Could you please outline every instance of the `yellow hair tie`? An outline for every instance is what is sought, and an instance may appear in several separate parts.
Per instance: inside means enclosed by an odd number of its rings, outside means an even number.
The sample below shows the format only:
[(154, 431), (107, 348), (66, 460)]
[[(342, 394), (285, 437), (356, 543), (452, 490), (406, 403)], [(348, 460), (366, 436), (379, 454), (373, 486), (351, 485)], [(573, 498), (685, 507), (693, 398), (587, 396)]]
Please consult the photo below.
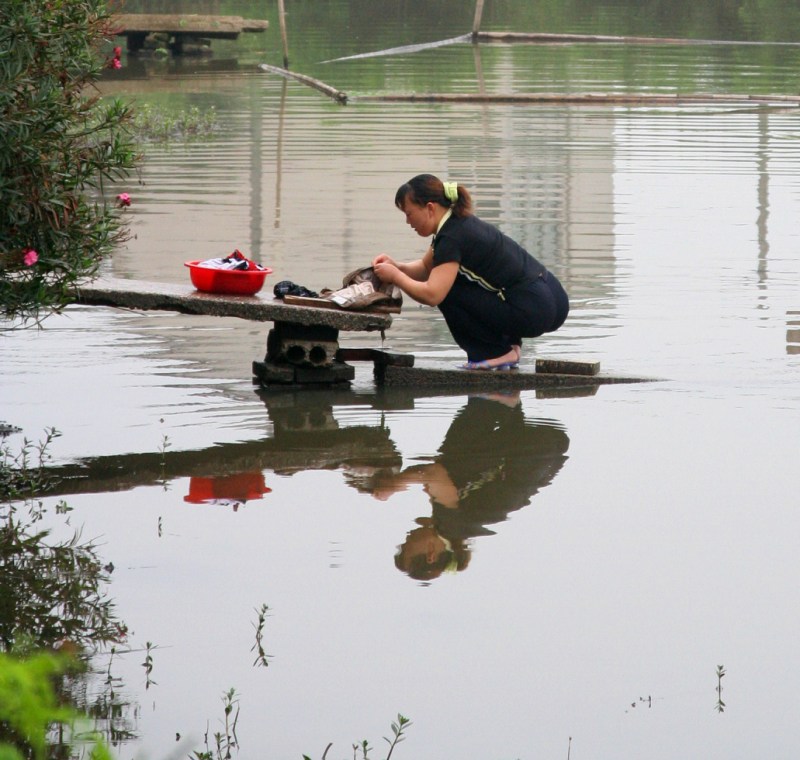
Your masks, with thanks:
[(458, 201), (457, 182), (443, 182), (444, 195), (447, 200), (454, 204)]

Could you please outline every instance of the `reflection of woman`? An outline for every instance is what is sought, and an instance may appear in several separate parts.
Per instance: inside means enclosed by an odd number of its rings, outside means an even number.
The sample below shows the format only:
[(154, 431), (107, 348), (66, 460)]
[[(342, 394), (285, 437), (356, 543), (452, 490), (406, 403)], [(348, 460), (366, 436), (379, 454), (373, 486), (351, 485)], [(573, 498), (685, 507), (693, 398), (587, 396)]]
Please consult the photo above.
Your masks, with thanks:
[(518, 365), (523, 337), (535, 337), (557, 330), (565, 321), (569, 308), (568, 297), (558, 279), (520, 245), (493, 226), (473, 215), (470, 193), (464, 187), (452, 182), (443, 182), (431, 174), (421, 174), (401, 186), (395, 195), (395, 205), (405, 214), (407, 223), (422, 237), (433, 236), (431, 245), (421, 259), (400, 264), (385, 254), (380, 254), (372, 262), (376, 274), (382, 281), (395, 284), (416, 301), (439, 308), (456, 342), (468, 355), (464, 369), (477, 370), (513, 369)]
[(432, 462), (413, 466), (397, 474), (387, 475), (378, 486), (382, 495), (402, 489), (411, 484), (422, 484), (432, 503), (432, 517), (417, 519), (417, 528), (409, 532), (395, 559), (396, 566), (414, 578), (423, 580), (437, 577), (446, 569), (464, 569), (469, 561), (468, 539), (494, 533), (485, 526), (505, 521), (509, 513), (527, 505), (536, 492), (550, 483), (565, 462), (569, 441), (565, 430), (550, 423), (526, 421), (520, 403), (502, 403), (490, 398), (472, 397), (455, 418)]

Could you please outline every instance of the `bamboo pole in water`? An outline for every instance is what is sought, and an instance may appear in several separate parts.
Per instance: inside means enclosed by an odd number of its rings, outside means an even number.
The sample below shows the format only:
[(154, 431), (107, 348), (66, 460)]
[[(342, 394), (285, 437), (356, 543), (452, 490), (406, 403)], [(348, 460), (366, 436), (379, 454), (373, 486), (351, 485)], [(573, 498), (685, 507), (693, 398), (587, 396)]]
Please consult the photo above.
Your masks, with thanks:
[(659, 93), (495, 93), (391, 93), (380, 95), (350, 96), (346, 93), (312, 77), (267, 64), (261, 63), (258, 68), (268, 73), (276, 74), (288, 79), (293, 79), (314, 88), (342, 104), (365, 102), (474, 103), (572, 104), (674, 105), (687, 104), (753, 104), (774, 105), (783, 104), (800, 107), (800, 95), (760, 94), (682, 93), (669, 94)]
[(477, 0), (476, 5), (474, 17), (473, 28), (473, 36), (477, 35), (479, 31), (480, 27), (483, 8), (484, 0)]
[(800, 46), (800, 41), (763, 41), (692, 39), (680, 38), (625, 36), (548, 33), (487, 32), (473, 31), (473, 39), (478, 42), (531, 43), (556, 43), (585, 42), (635, 44), (659, 44), (687, 46), (692, 45), (779, 46), (788, 46), (793, 47)]
[(279, 18), (279, 23), (281, 32), (283, 48), (283, 58), (284, 68), (288, 68), (289, 64), (288, 51), (288, 42), (286, 25), (285, 14), (284, 0), (278, 0)]
[(295, 80), (308, 85), (316, 89), (343, 104), (346, 104), (348, 100), (347, 94), (328, 85), (321, 81), (306, 75), (292, 72), (286, 69), (262, 63), (257, 67), (266, 72), (276, 74), (285, 78)]
[(350, 96), (346, 93), (311, 77), (267, 64), (259, 64), (261, 71), (277, 74), (306, 84), (343, 104), (363, 102), (471, 103), (567, 104), (655, 105), (708, 104), (755, 104), (774, 105), (783, 104), (800, 107), (800, 95), (775, 95), (699, 93), (677, 94), (645, 93), (493, 93), (394, 93), (379, 95)]
[(786, 104), (800, 107), (800, 95), (694, 93), (674, 94), (652, 93), (514, 93), (394, 93), (379, 95), (352, 96), (312, 77), (263, 63), (258, 68), (268, 73), (276, 74), (288, 79), (293, 79), (314, 88), (343, 104), (361, 102), (491, 103), (564, 104), (674, 105), (693, 103), (716, 103), (723, 104), (733, 103)]
[(718, 103), (723, 104), (733, 103), (788, 104), (795, 106), (800, 105), (800, 96), (788, 95), (750, 95), (705, 93), (683, 94), (634, 93), (627, 94), (609, 93), (499, 93), (495, 94), (447, 93), (399, 93), (382, 95), (344, 96), (351, 103), (366, 102), (467, 103), (580, 104), (671, 105), (695, 103), (700, 104)]

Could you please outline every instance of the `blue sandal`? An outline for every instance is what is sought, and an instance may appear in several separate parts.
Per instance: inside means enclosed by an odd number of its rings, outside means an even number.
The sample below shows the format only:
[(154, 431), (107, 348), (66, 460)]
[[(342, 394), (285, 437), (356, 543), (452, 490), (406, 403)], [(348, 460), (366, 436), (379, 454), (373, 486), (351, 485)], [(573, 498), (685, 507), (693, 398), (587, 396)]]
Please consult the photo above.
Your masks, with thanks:
[(476, 371), (508, 371), (518, 369), (518, 362), (508, 362), (497, 365), (492, 365), (486, 360), (480, 361), (468, 361), (461, 366), (462, 369)]

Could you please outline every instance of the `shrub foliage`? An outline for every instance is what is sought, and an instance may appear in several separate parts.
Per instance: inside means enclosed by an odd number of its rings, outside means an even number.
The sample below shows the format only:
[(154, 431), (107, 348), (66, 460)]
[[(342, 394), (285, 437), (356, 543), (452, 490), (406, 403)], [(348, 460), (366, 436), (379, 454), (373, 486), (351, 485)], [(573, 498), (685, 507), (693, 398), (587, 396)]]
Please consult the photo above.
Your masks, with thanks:
[(108, 15), (104, 0), (0, 0), (0, 318), (39, 319), (66, 306), (76, 282), (95, 273), (100, 263), (126, 235), (125, 225), (113, 197), (108, 197), (109, 183), (129, 177), (137, 162), (135, 144), (128, 130), (129, 109), (121, 100), (102, 98), (96, 87), (104, 67), (118, 64), (103, 50), (110, 49)]

